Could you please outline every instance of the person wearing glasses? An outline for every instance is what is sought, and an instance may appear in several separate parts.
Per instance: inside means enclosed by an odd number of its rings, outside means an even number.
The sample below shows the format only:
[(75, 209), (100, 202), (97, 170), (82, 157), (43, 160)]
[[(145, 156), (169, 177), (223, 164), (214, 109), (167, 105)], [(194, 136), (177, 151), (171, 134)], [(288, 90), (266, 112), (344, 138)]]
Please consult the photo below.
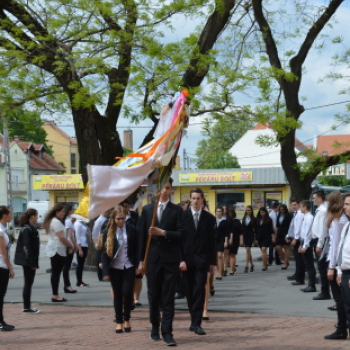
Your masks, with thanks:
[(289, 265), (289, 247), (290, 243), (286, 239), (291, 221), (292, 217), (289, 213), (287, 206), (285, 204), (281, 204), (279, 208), (279, 212), (277, 218), (277, 229), (276, 248), (280, 256), (284, 263), (281, 269), (286, 270)]
[(101, 257), (103, 269), (103, 279), (110, 282), (113, 289), (114, 299), (114, 305), (117, 325), (116, 329), (116, 333), (131, 332), (130, 316), (133, 299), (133, 288), (135, 280), (135, 274), (141, 273), (136, 268), (138, 265), (137, 257), (138, 251), (138, 236), (135, 226), (126, 221), (126, 216), (124, 211), (124, 207), (119, 205), (113, 211), (110, 218), (108, 229), (104, 230), (103, 234), (102, 251)]

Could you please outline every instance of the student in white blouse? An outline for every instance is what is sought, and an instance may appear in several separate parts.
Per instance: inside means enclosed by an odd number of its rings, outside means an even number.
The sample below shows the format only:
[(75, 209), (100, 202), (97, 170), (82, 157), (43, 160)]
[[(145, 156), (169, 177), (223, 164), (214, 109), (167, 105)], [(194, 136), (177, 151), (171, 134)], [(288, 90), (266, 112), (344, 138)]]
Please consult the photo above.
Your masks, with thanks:
[(5, 206), (0, 206), (0, 331), (12, 331), (15, 327), (7, 324), (4, 320), (3, 315), (3, 305), (4, 299), (7, 289), (9, 278), (14, 278), (15, 274), (14, 273), (9, 254), (11, 245), (11, 241), (6, 228), (5, 229), (6, 224), (10, 222), (12, 218), (12, 214), (10, 209)]
[(131, 328), (129, 320), (133, 298), (133, 288), (136, 274), (141, 273), (136, 268), (138, 265), (138, 239), (137, 232), (134, 225), (126, 223), (126, 218), (123, 206), (119, 206), (111, 213), (109, 227), (103, 232), (102, 255), (103, 275), (104, 280), (110, 281), (114, 292), (114, 305), (117, 325), (116, 329), (116, 333), (122, 333), (124, 328), (125, 332), (130, 332)]
[(74, 224), (75, 231), (76, 235), (76, 241), (78, 249), (77, 254), (77, 259), (78, 265), (76, 269), (77, 285), (79, 287), (85, 287), (90, 286), (82, 281), (82, 277), (83, 273), (83, 269), (88, 252), (89, 240), (89, 235), (88, 224), (81, 220), (77, 220)]
[(43, 225), (49, 237), (46, 249), (46, 256), (50, 257), (52, 270), (51, 275), (51, 282), (53, 295), (52, 296), (52, 302), (64, 302), (68, 300), (59, 296), (58, 291), (60, 277), (64, 266), (67, 252), (67, 246), (69, 249), (69, 253), (73, 252), (74, 248), (73, 244), (66, 238), (66, 229), (62, 221), (65, 213), (64, 207), (62, 204), (58, 203), (49, 211), (45, 218)]

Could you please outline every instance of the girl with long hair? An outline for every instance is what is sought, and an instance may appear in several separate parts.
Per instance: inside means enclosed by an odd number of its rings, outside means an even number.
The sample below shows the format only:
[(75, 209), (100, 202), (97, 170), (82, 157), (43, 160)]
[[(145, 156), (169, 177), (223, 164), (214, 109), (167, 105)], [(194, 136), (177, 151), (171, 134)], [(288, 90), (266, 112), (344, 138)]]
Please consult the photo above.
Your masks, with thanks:
[(279, 208), (279, 212), (277, 218), (277, 230), (276, 245), (276, 249), (279, 255), (284, 262), (284, 263), (281, 269), (286, 270), (289, 265), (289, 255), (290, 249), (289, 247), (290, 243), (288, 243), (286, 239), (291, 221), (292, 217), (289, 213), (287, 206), (285, 204), (281, 204)]
[(9, 254), (11, 246), (11, 238), (7, 232), (6, 225), (11, 222), (12, 216), (11, 210), (5, 206), (0, 206), (0, 331), (12, 331), (15, 327), (7, 324), (4, 320), (3, 313), (3, 307), (4, 299), (7, 289), (9, 278), (14, 278), (15, 274), (11, 263)]
[(102, 249), (102, 255), (101, 257), (103, 269), (103, 279), (110, 282), (114, 292), (114, 305), (117, 325), (116, 329), (116, 333), (123, 333), (123, 327), (125, 332), (131, 332), (130, 315), (133, 299), (133, 288), (135, 279), (135, 275), (140, 273), (137, 268), (138, 264), (138, 238), (135, 226), (126, 222), (124, 207), (119, 205), (115, 208), (110, 217), (108, 229), (104, 230), (103, 234)]
[(72, 262), (74, 255), (74, 251), (77, 251), (76, 237), (75, 234), (75, 228), (71, 218), (74, 210), (72, 205), (68, 203), (64, 203), (64, 210), (65, 212), (62, 221), (64, 223), (66, 230), (66, 236), (69, 242), (73, 245), (74, 249), (72, 253), (69, 253), (69, 248), (67, 248), (67, 253), (65, 263), (63, 269), (64, 291), (66, 293), (76, 293), (76, 290), (73, 290), (70, 280), (69, 274)]
[(227, 220), (223, 216), (223, 209), (220, 205), (216, 209), (216, 240), (217, 262), (217, 266), (216, 268), (217, 272), (216, 276), (216, 280), (222, 280), (222, 275), (226, 276), (226, 271), (223, 270), (224, 265), (223, 264), (223, 256), (224, 248), (228, 246), (228, 229)]
[(244, 273), (248, 273), (249, 263), (251, 264), (250, 272), (254, 272), (254, 266), (252, 258), (251, 249), (252, 246), (255, 239), (255, 219), (252, 206), (248, 205), (246, 208), (244, 216), (242, 221), (243, 235), (243, 243), (246, 249), (246, 261), (245, 266)]
[(262, 271), (266, 271), (268, 268), (268, 258), (267, 251), (272, 241), (272, 234), (274, 233), (273, 224), (268, 212), (265, 207), (260, 207), (256, 220), (256, 237), (258, 240), (259, 246), (261, 250), (262, 256), (262, 263), (263, 261)]
[(52, 302), (66, 302), (67, 300), (59, 296), (58, 290), (60, 277), (64, 266), (67, 253), (67, 246), (70, 254), (73, 252), (74, 248), (73, 244), (66, 238), (66, 229), (62, 221), (65, 214), (64, 206), (59, 203), (54, 205), (52, 209), (47, 214), (44, 220), (44, 228), (49, 237), (46, 249), (46, 256), (50, 257), (52, 270), (51, 275), (52, 297)]
[(31, 306), (31, 296), (32, 286), (34, 282), (36, 271), (39, 267), (40, 240), (38, 232), (35, 226), (38, 218), (38, 212), (34, 209), (28, 209), (23, 213), (22, 213), (19, 219), (19, 223), (21, 228), (17, 243), (15, 257), (15, 264), (23, 267), (24, 282), (23, 295), (24, 308), (23, 313), (36, 314), (42, 312)]
[(228, 206), (227, 210), (227, 214), (228, 228), (230, 236), (229, 239), (228, 254), (230, 265), (230, 275), (233, 275), (235, 271), (236, 257), (240, 243), (240, 237), (242, 233), (242, 226), (241, 222), (236, 216), (236, 212), (233, 206)]
[(340, 287), (337, 282), (337, 272), (336, 267), (338, 263), (337, 260), (337, 254), (340, 241), (341, 233), (345, 224), (349, 221), (344, 212), (344, 199), (340, 192), (336, 191), (329, 194), (327, 198), (328, 204), (326, 217), (328, 230), (328, 236), (325, 243), (321, 257), (327, 256), (326, 260), (329, 264), (327, 277), (330, 282), (333, 298), (336, 304), (338, 321), (336, 331), (333, 333), (325, 337), (325, 339), (346, 339), (348, 334), (347, 331), (347, 319), (345, 311)]

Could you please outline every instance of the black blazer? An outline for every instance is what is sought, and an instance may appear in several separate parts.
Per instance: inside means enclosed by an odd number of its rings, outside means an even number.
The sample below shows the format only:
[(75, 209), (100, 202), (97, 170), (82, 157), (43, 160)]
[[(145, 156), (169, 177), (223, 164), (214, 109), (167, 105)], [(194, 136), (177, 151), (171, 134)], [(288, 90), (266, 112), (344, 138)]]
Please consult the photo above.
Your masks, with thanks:
[(260, 226), (260, 223), (257, 222), (256, 227), (256, 237), (257, 239), (261, 239), (269, 237), (274, 233), (273, 228), (273, 224), (271, 219), (266, 223), (263, 222)]
[(229, 235), (229, 228), (228, 221), (225, 219), (220, 221), (219, 226), (217, 226), (216, 219), (215, 220), (216, 238), (216, 240), (217, 242), (224, 241), (226, 236), (227, 238)]
[(256, 223), (256, 219), (251, 219), (248, 225), (249, 226), (245, 226), (245, 217), (243, 217), (242, 224), (243, 237), (244, 236), (254, 236), (254, 232), (256, 228), (255, 227)]
[(242, 225), (240, 220), (236, 218), (234, 218), (228, 223), (228, 227), (229, 237), (228, 235), (229, 239), (232, 232), (233, 236), (233, 243), (235, 242), (239, 242), (240, 240), (240, 236), (242, 233)]
[(284, 218), (281, 224), (279, 222), (280, 215), (278, 213), (277, 220), (277, 226), (278, 230), (277, 233), (277, 237), (282, 237), (284, 238), (288, 233), (288, 232), (292, 217), (288, 212), (287, 214)]
[[(129, 260), (134, 267), (137, 268), (139, 263), (138, 258), (138, 238), (136, 229), (134, 225), (129, 223), (129, 219), (126, 223), (127, 243), (128, 243), (127, 254)], [(113, 257), (109, 257), (106, 252), (106, 244), (108, 229), (103, 231), (103, 238), (101, 252), (102, 250), (101, 259), (102, 264), (103, 276), (110, 275), (110, 269), (112, 265), (113, 259), (119, 247), (118, 241), (114, 234)]]
[(191, 209), (189, 209), (184, 212), (184, 221), (187, 234), (186, 236), (186, 240), (181, 242), (181, 249), (184, 262), (185, 261), (188, 268), (193, 268), (195, 267), (201, 269), (209, 270), (209, 265), (216, 265), (216, 255), (215, 232), (216, 221), (214, 216), (208, 212), (202, 209), (198, 224), (197, 231), (194, 224), (194, 220)]
[(40, 241), (38, 232), (36, 228), (28, 223), (22, 227), (18, 238), (15, 255), (15, 264), (29, 267), (33, 268), (34, 267), (39, 268), (38, 262), (39, 262), (40, 245)]
[[(155, 227), (165, 230), (167, 234), (166, 237), (162, 236), (152, 236), (147, 263), (153, 264), (158, 262), (165, 263), (178, 263), (182, 260), (181, 249), (181, 243), (184, 238), (185, 240), (186, 232), (184, 227), (183, 212), (181, 207), (170, 202), (169, 201), (163, 213), (160, 223), (156, 217)], [(137, 223), (137, 228), (139, 240), (139, 261), (144, 261), (147, 243), (155, 206), (154, 202), (143, 207), (142, 213), (139, 217)]]

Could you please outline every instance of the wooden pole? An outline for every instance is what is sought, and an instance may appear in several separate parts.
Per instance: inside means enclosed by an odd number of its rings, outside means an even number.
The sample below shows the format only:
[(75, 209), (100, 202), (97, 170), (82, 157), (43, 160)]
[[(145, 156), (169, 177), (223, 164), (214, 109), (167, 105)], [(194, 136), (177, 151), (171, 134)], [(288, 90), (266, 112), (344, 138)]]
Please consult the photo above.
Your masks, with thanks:
[[(143, 268), (143, 272), (145, 275), (146, 271), (147, 259), (151, 242), (152, 238), (152, 235), (149, 235), (146, 249), (144, 261)], [(152, 222), (151, 227), (154, 227), (157, 215), (157, 211), (160, 199), (160, 193), (158, 193), (157, 196), (156, 204), (154, 210)]]

